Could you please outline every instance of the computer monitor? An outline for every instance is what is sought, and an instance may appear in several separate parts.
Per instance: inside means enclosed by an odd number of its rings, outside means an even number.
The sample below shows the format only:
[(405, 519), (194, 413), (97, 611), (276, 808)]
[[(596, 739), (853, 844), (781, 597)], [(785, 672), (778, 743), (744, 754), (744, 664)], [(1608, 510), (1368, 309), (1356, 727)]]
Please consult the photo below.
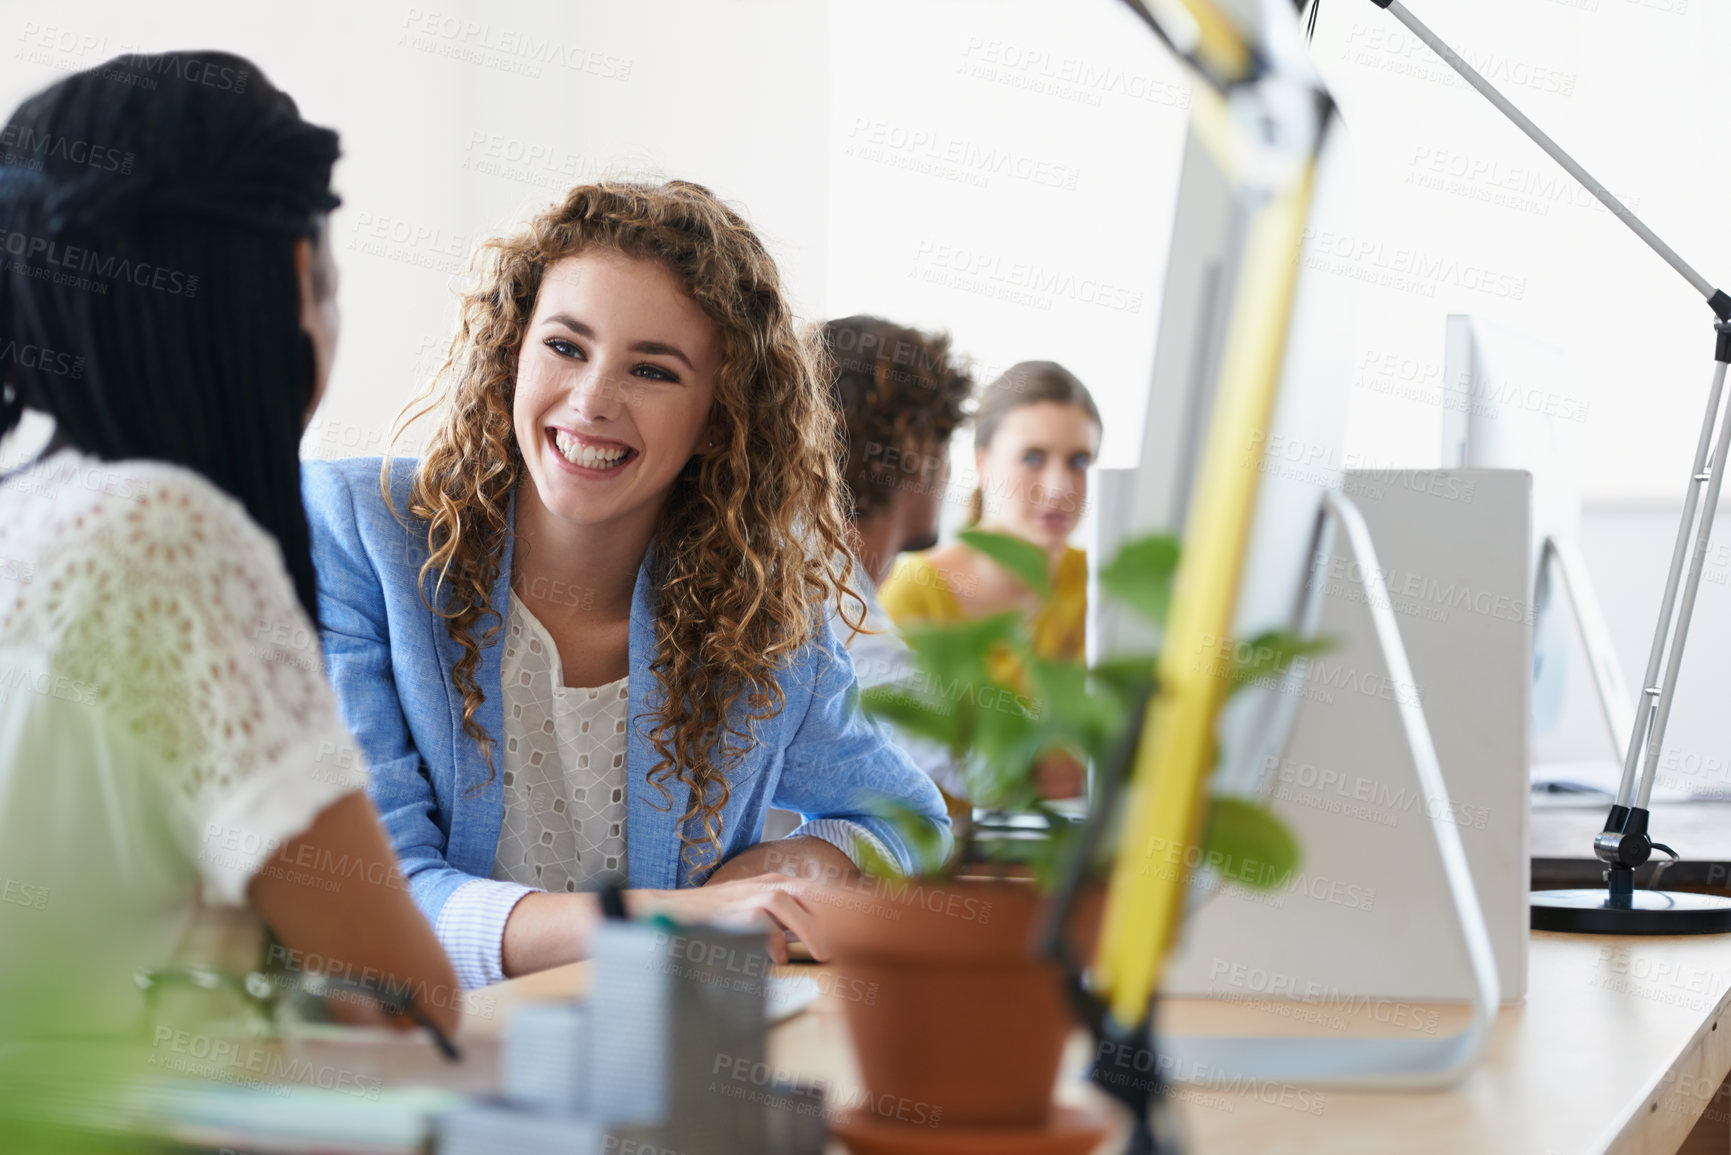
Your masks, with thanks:
[[(1349, 143), (1342, 125), (1334, 123), (1325, 143), (1275, 411), (1266, 433), (1256, 509), (1236, 611), (1235, 637), (1247, 638), (1266, 630), (1289, 628), (1312, 565), (1309, 549), (1322, 495), (1341, 486), (1352, 364), (1352, 324), (1362, 313), (1363, 280), (1339, 271), (1320, 249), (1338, 235), (1350, 235), (1357, 212)], [(1090, 554), (1104, 563), (1128, 539), (1154, 532), (1181, 534), (1212, 404), (1246, 215), (1219, 165), (1193, 133), (1185, 147), (1139, 462), (1134, 469), (1102, 470), (1096, 482), (1096, 515)], [(1254, 687), (1235, 696), (1220, 723), (1222, 758), (1212, 784), (1215, 793), (1248, 795), (1261, 789), (1263, 751), (1283, 744), (1297, 696)], [(1091, 590), (1088, 632), (1091, 660), (1149, 652), (1159, 643), (1155, 632), (1121, 609), (1108, 605)]]
[(1442, 466), (1517, 469), (1532, 474), (1532, 519), (1533, 731), (1535, 738), (1555, 729), (1563, 715), (1579, 633), (1609, 738), (1606, 783), (1620, 773), (1623, 749), (1633, 724), (1632, 708), (1598, 600), (1579, 554), (1581, 503), (1576, 454), (1577, 434), (1588, 415), (1588, 403), (1573, 388), (1566, 355), (1560, 347), (1479, 316), (1457, 314), (1447, 317), (1445, 335)]
[[(1486, 974), (1517, 998), (1524, 989), (1525, 888), (1524, 806), (1499, 804), (1495, 822), (1466, 835), (1494, 845), (1485, 882), (1438, 858), (1453, 804), (1422, 781), (1420, 744), (1477, 806), (1479, 778), (1493, 778), (1506, 791), (1525, 757), (1524, 634), (1504, 628), (1483, 656), (1495, 675), (1466, 681), (1473, 693), (1497, 692), (1513, 713), (1477, 730), (1452, 712), (1442, 686), (1432, 697), (1445, 724), (1494, 735), (1501, 760), (1440, 759), (1425, 719), (1420, 734), (1387, 688), (1405, 678), (1453, 677), (1459, 649), (1473, 649), (1478, 633), (1505, 623), (1486, 617), (1465, 630), (1433, 629), (1452, 643), (1415, 653), (1376, 632), (1356, 579), (1333, 580), (1339, 562), (1348, 574), (1386, 567), (1365, 542), (1312, 545), (1325, 499), (1344, 490), (1371, 537), (1414, 509), (1399, 478), (1415, 471), (1379, 469), (1347, 445), (1356, 350), (1381, 341), (1378, 323), (1390, 286), (1376, 260), (1357, 257), (1375, 234), (1373, 185), (1356, 170), (1345, 129), (1335, 124), (1322, 155), (1275, 407), (1262, 443), (1262, 471), (1233, 621), (1234, 639), (1307, 626), (1299, 610), (1315, 607), (1334, 643), (1315, 663), (1295, 664), (1291, 680), (1259, 682), (1235, 694), (1216, 725), (1221, 755), (1209, 785), (1212, 795), (1265, 798), (1300, 845), (1300, 864), (1293, 888), (1250, 898), (1205, 868), (1191, 876), (1185, 940), (1164, 978), (1167, 990), (1184, 994), (1226, 994), (1213, 965), (1230, 958), (1377, 996), (1452, 997), (1471, 991), (1480, 1030), (1493, 1000)], [(1095, 555), (1104, 561), (1122, 541), (1149, 532), (1182, 533), (1224, 336), (1220, 320), (1232, 295), (1242, 216), (1210, 155), (1192, 140), (1185, 157), (1139, 467), (1099, 479)], [(1525, 504), (1486, 478), (1499, 497), (1483, 509), (1453, 509), (1447, 542), (1482, 528), (1500, 543), (1502, 531), (1475, 514), (1499, 514), (1496, 526), (1518, 521), (1512, 545), (1494, 550), (1497, 592), (1518, 597), (1524, 572)], [(1276, 795), (1294, 761), (1335, 772), (1409, 809), (1364, 820), (1328, 806), (1330, 797)], [(1095, 598), (1090, 630), (1098, 658), (1133, 654), (1151, 642)], [(1455, 927), (1466, 944), (1458, 954), (1433, 937), (1417, 961), (1405, 932), (1420, 921), (1436, 929)], [(1364, 897), (1383, 887), (1412, 899), (1412, 907), (1336, 904), (1336, 889)], [(1381, 676), (1383, 689), (1334, 693), (1324, 680), (1338, 674)], [(1389, 645), (1399, 647), (1403, 663), (1430, 663), (1400, 676), (1387, 666)], [(1399, 549), (1395, 533), (1386, 540), (1391, 558), (1413, 558), (1420, 551)], [(1499, 980), (1491, 950), (1505, 948), (1507, 977)], [(1486, 906), (1496, 914), (1495, 933), (1485, 930)], [(1416, 483), (1428, 493), (1434, 470)]]

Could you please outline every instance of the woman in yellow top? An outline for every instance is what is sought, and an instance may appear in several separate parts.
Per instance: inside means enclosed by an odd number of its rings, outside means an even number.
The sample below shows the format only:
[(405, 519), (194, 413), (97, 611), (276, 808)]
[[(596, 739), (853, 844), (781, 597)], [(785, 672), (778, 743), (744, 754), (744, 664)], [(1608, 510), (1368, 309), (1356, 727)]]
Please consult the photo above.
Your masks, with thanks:
[[(897, 625), (956, 622), (1019, 608), (1029, 615), (1035, 652), (1044, 658), (1080, 660), (1084, 656), (1087, 568), (1086, 553), (1067, 544), (1086, 504), (1087, 472), (1098, 451), (1103, 426), (1091, 394), (1073, 374), (1054, 362), (1022, 362), (1011, 367), (984, 391), (975, 418), (975, 468), (978, 484), (972, 498), (970, 523), (982, 529), (1016, 536), (1040, 546), (1049, 556), (1054, 594), (1043, 608), (1031, 590), (997, 562), (960, 542), (927, 552), (904, 555), (880, 591), (881, 604)], [(1083, 792), (1082, 766), (1066, 756), (1047, 759), (1040, 773), (1041, 790), (1049, 797), (1069, 797)], [(1012, 682), (1016, 676), (1013, 656), (1005, 652), (1006, 666), (993, 668), (993, 675)]]

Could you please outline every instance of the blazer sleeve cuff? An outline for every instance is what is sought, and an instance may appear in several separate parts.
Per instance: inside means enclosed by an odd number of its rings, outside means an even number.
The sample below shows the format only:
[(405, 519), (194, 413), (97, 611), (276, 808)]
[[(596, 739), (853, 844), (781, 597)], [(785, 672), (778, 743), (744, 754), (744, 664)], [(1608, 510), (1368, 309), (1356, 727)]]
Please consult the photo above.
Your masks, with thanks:
[(881, 862), (900, 865), (902, 859), (865, 826), (849, 820), (836, 818), (820, 818), (806, 821), (786, 837), (814, 837), (829, 843), (844, 853), (862, 871), (867, 869), (864, 848), (869, 846)]
[(525, 895), (537, 892), (532, 888), (507, 881), (475, 878), (460, 885), (442, 905), (434, 932), (449, 957), (461, 988), (472, 989), (503, 981), (502, 962), (502, 941), (505, 925), (514, 907)]

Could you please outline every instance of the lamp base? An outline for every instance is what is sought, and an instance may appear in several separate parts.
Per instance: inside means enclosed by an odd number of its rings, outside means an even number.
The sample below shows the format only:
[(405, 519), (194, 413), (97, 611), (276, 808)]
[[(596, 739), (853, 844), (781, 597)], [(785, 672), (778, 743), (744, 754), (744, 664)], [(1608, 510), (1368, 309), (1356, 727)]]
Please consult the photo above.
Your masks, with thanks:
[(1614, 904), (1607, 888), (1535, 891), (1531, 893), (1531, 928), (1537, 930), (1600, 934), (1663, 935), (1731, 933), (1731, 898), (1688, 892), (1636, 890)]

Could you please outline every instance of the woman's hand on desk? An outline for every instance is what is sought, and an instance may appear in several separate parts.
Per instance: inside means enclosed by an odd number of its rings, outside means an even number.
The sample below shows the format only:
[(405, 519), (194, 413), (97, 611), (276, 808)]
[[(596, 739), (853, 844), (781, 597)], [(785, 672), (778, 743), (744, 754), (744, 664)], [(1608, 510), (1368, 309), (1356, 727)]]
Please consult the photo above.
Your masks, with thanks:
[[(767, 841), (744, 850), (715, 870), (702, 889), (708, 892), (747, 882), (761, 888), (775, 889), (778, 882), (835, 883), (857, 878), (861, 874), (851, 858), (834, 844), (818, 837), (800, 836)], [(823, 962), (830, 956), (820, 929), (812, 929), (816, 921), (814, 896), (820, 892), (807, 885), (795, 890), (800, 909), (796, 913), (801, 925), (782, 922), (777, 910), (766, 907), (757, 912), (769, 920), (768, 949), (777, 964), (786, 964), (789, 940), (805, 946), (801, 957)]]
[[(748, 923), (765, 929), (767, 950), (777, 964), (787, 963), (789, 938), (803, 942), (816, 960), (825, 961), (829, 954), (814, 898), (820, 888), (809, 880), (761, 869), (739, 878), (738, 873), (752, 863), (749, 850), (716, 872), (707, 884), (697, 888), (668, 890), (628, 889), (623, 896), (629, 914), (637, 918), (661, 913), (679, 923), (723, 925)], [(594, 932), (603, 918), (596, 894), (554, 894), (537, 892), (524, 896), (513, 909), (505, 925), (501, 953), (502, 970), (508, 979), (590, 957)], [(850, 873), (853, 864), (841, 855)]]
[(789, 962), (788, 939), (801, 940), (819, 962), (829, 957), (813, 884), (772, 873), (712, 882), (700, 888), (667, 891), (629, 890), (624, 897), (632, 915), (664, 914), (679, 923), (726, 926), (743, 924), (764, 929), (767, 951), (777, 965)]

